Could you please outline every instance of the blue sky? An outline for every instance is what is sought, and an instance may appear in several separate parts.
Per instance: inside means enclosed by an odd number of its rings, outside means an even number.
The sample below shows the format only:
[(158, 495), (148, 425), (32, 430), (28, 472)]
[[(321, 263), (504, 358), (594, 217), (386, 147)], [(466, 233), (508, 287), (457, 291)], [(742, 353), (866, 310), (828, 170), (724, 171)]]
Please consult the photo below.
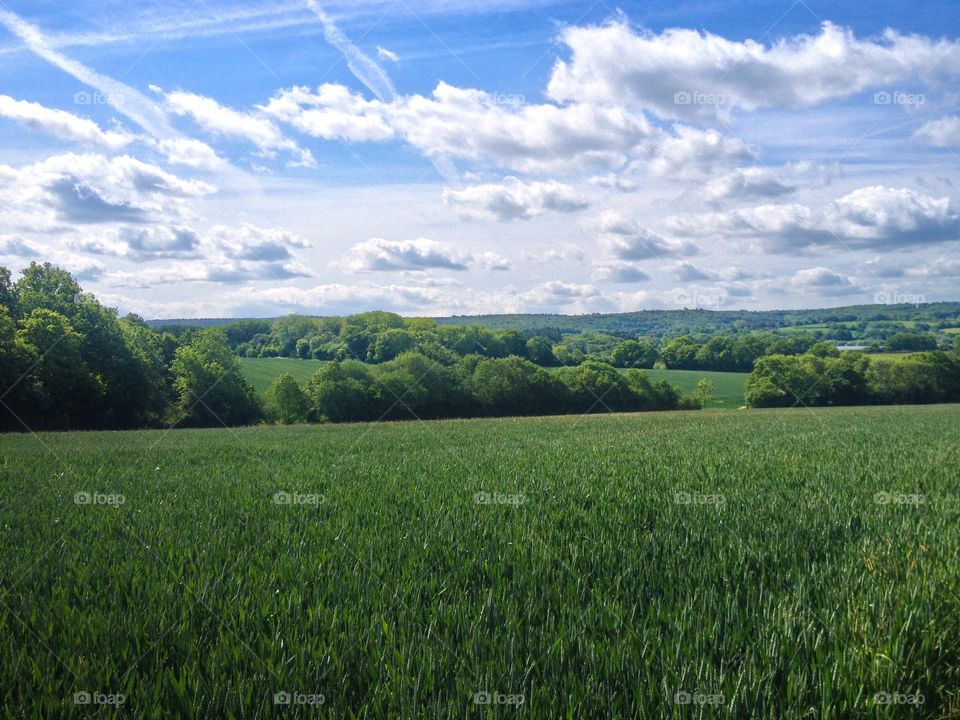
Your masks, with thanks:
[(121, 309), (153, 317), (272, 315), (290, 311), (335, 314), (379, 308), (410, 314), (612, 311), (695, 306), (715, 309), (831, 306), (864, 302), (957, 299), (960, 199), (956, 182), (960, 148), (960, 16), (954, 3), (702, 2), (587, 3), (411, 0), (328, 3), (315, 1), (31, 2), (0, 3), (0, 264), (19, 270), (33, 259), (48, 259), (75, 271), (85, 286)]

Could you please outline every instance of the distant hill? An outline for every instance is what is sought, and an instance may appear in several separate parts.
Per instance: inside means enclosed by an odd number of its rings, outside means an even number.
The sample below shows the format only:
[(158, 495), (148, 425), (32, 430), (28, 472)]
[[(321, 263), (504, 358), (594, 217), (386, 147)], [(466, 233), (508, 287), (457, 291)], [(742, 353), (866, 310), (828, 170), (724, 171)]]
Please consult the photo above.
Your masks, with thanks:
[[(493, 329), (510, 328), (536, 330), (558, 330), (562, 333), (595, 332), (631, 335), (672, 336), (697, 333), (722, 334), (830, 324), (854, 324), (891, 322), (928, 325), (930, 329), (960, 327), (960, 302), (940, 302), (915, 305), (893, 305), (879, 304), (803, 310), (768, 310), (764, 311), (684, 309), (676, 310), (646, 310), (622, 313), (597, 313), (582, 315), (542, 314), (460, 315), (434, 318), (438, 323), (454, 325), (480, 325)], [(160, 319), (149, 321), (153, 327), (211, 327), (231, 324), (243, 318)]]

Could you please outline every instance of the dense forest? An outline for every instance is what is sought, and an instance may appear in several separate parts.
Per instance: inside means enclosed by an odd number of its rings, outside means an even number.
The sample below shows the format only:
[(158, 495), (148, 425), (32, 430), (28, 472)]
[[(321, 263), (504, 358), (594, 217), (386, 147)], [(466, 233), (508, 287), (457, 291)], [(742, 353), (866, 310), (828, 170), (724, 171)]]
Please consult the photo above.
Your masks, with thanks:
[[(274, 320), (242, 320), (215, 327), (182, 326), (154, 327), (135, 315), (121, 316), (84, 291), (69, 273), (52, 265), (32, 263), (15, 282), (7, 269), (0, 270), (0, 430), (135, 428), (139, 427), (240, 425), (261, 422), (345, 421), (655, 410), (701, 407), (710, 396), (709, 382), (686, 398), (666, 381), (652, 382), (642, 369), (654, 367), (751, 372), (745, 401), (753, 406), (939, 402), (960, 400), (960, 355), (932, 332), (900, 332), (887, 338), (885, 349), (915, 352), (895, 361), (837, 349), (836, 344), (807, 334), (748, 333), (710, 337), (683, 335), (671, 338), (592, 332), (564, 333), (555, 328), (489, 328), (478, 325), (448, 325), (429, 318), (404, 318), (388, 312), (370, 312), (342, 318), (290, 316)], [(238, 356), (311, 358), (329, 360), (302, 388), (289, 374), (279, 377), (261, 399), (241, 373)]]

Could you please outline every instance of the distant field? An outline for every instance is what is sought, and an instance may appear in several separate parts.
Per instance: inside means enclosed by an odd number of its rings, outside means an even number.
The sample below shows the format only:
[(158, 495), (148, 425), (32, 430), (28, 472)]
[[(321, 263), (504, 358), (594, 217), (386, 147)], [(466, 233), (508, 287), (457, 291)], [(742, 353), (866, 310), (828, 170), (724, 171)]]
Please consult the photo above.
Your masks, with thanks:
[[(652, 370), (645, 370), (652, 380), (666, 380), (678, 387), (683, 395), (689, 395), (701, 379), (710, 379), (716, 386), (715, 397), (708, 407), (717, 408), (730, 408), (742, 406), (744, 402), (744, 387), (748, 374), (720, 372), (677, 370)], [(302, 385), (318, 369), (324, 365), (326, 361), (282, 358), (242, 358), (240, 362), (245, 375), (258, 392), (264, 392), (276, 377), (287, 372)]]
[(666, 380), (679, 388), (682, 394), (687, 395), (691, 394), (701, 379), (710, 379), (716, 386), (713, 401), (707, 406), (714, 408), (733, 408), (742, 406), (744, 402), (745, 384), (749, 373), (720, 372), (689, 370), (660, 370), (650, 369), (644, 371), (653, 380)]
[[(960, 427), (960, 405), (948, 406), (644, 413), (631, 415), (131, 432), (0, 435), (0, 602), (0, 718), (166, 717), (229, 718), (564, 718), (960, 718), (960, 457), (951, 428)], [(79, 693), (126, 696), (121, 709), (75, 703)], [(274, 705), (280, 693), (290, 693), (299, 707)], [(882, 703), (882, 694), (914, 700)]]
[(241, 358), (240, 363), (245, 376), (258, 392), (263, 393), (276, 378), (285, 373), (289, 374), (302, 385), (321, 367), (328, 361), (318, 360), (307, 360), (287, 358)]

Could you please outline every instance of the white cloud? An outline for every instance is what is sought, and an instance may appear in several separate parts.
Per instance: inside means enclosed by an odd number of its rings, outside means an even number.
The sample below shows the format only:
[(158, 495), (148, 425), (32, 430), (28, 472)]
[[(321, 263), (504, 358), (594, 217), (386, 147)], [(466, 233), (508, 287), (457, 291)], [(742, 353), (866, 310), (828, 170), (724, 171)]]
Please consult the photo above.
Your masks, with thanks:
[(489, 271), (506, 271), (513, 269), (513, 264), (509, 259), (492, 252), (485, 252), (476, 258), (478, 265), (482, 268)]
[(466, 270), (472, 259), (470, 255), (459, 252), (447, 245), (425, 238), (409, 240), (395, 241), (378, 238), (372, 238), (353, 246), (347, 259), (341, 264), (352, 272), (367, 272), (428, 269)]
[(926, 123), (914, 133), (914, 139), (925, 142), (930, 145), (937, 147), (960, 147), (960, 117), (953, 116), (943, 118)]
[(304, 87), (296, 87), (277, 93), (267, 105), (259, 107), (264, 113), (289, 124), (301, 132), (311, 136), (326, 139), (339, 139), (351, 142), (383, 141), (395, 137), (395, 132), (388, 122), (385, 106), (378, 101), (369, 101), (357, 94), (352, 93), (343, 85), (323, 84), (315, 93)]
[(819, 266), (814, 268), (804, 269), (796, 272), (789, 279), (789, 284), (792, 288), (800, 291), (813, 290), (825, 295), (843, 295), (859, 291), (853, 278), (845, 274), (834, 271), (824, 267)]
[(592, 279), (596, 281), (606, 281), (618, 283), (632, 283), (649, 281), (652, 278), (638, 266), (632, 263), (621, 261), (606, 261), (594, 265)]
[(624, 21), (599, 26), (571, 27), (562, 32), (562, 41), (571, 49), (571, 60), (556, 62), (548, 86), (548, 96), (556, 101), (626, 104), (651, 111), (664, 118), (715, 118), (734, 108), (750, 111), (766, 107), (802, 107), (845, 98), (873, 87), (913, 81), (939, 86), (956, 79), (960, 65), (960, 43), (897, 33), (889, 29), (877, 40), (857, 39), (851, 30), (824, 22), (818, 35), (800, 35), (784, 38), (768, 46), (753, 40), (737, 41), (691, 29), (668, 29), (659, 34), (633, 31)]
[(0, 115), (15, 121), (31, 129), (48, 133), (62, 139), (95, 145), (110, 150), (117, 150), (126, 146), (135, 140), (137, 136), (121, 131), (105, 131), (92, 121), (62, 110), (49, 108), (37, 103), (15, 99), (6, 95), (0, 95)]
[(704, 195), (705, 199), (711, 202), (715, 202), (731, 200), (754, 200), (781, 196), (791, 194), (796, 191), (796, 186), (769, 168), (753, 167), (749, 168), (739, 168), (728, 174), (710, 181), (705, 188)]
[(676, 135), (666, 136), (651, 145), (649, 151), (649, 167), (655, 175), (680, 179), (696, 179), (710, 176), (739, 162), (755, 159), (754, 151), (739, 139), (726, 137), (713, 130), (701, 130), (681, 125), (674, 127)]
[(960, 217), (952, 207), (948, 198), (934, 198), (909, 189), (872, 186), (856, 190), (830, 203), (818, 212), (801, 204), (779, 205), (764, 205), (747, 209), (667, 218), (666, 224), (675, 234), (690, 237), (745, 237), (759, 239), (768, 252), (787, 252), (814, 246), (833, 246), (890, 250), (960, 239)]
[(39, 29), (25, 21), (15, 14), (6, 10), (0, 10), (0, 23), (6, 26), (12, 33), (20, 38), (33, 53), (89, 86), (95, 88), (106, 101), (119, 112), (128, 117), (156, 138), (163, 139), (177, 137), (178, 133), (172, 128), (165, 114), (152, 100), (130, 87), (114, 79), (96, 72), (81, 63), (62, 54), (53, 47)]
[(174, 138), (157, 142), (157, 147), (169, 163), (203, 169), (214, 170), (223, 166), (224, 162), (209, 145), (198, 140), (187, 138)]
[(398, 62), (400, 57), (394, 52), (381, 46), (377, 46), (377, 54), (381, 59), (385, 59), (394, 62)]
[(314, 162), (308, 150), (301, 149), (294, 140), (286, 137), (280, 129), (270, 118), (236, 110), (222, 105), (212, 98), (181, 91), (175, 91), (164, 94), (167, 106), (173, 113), (183, 116), (190, 116), (202, 128), (212, 135), (245, 139), (258, 148), (264, 155), (272, 157), (278, 150), (288, 151), (295, 154), (298, 164), (313, 166)]
[(556, 181), (542, 182), (526, 182), (509, 176), (501, 184), (485, 184), (468, 187), (462, 190), (445, 189), (443, 194), (444, 202), (449, 206), (459, 209), (463, 217), (477, 219), (487, 219), (505, 221), (531, 218), (549, 211), (568, 213), (588, 208), (588, 202), (571, 186)]
[(668, 239), (641, 225), (637, 219), (615, 211), (607, 211), (594, 222), (598, 233), (597, 238), (613, 255), (622, 260), (639, 260), (662, 257), (691, 255), (697, 252), (696, 246), (689, 242)]

